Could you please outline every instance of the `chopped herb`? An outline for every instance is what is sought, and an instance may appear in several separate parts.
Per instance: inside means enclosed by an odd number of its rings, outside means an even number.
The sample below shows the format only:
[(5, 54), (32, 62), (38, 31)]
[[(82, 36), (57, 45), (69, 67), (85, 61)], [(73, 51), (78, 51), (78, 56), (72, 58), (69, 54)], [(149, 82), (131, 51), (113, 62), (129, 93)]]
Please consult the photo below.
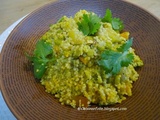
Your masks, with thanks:
[(99, 29), (101, 25), (101, 23), (99, 22), (103, 21), (101, 22), (106, 22), (111, 23), (113, 29), (117, 31), (119, 31), (123, 30), (124, 26), (122, 19), (121, 21), (120, 18), (114, 18), (112, 17), (112, 13), (110, 9), (107, 9), (105, 14), (103, 18), (101, 19), (95, 14), (92, 13), (88, 14), (84, 14), (82, 18), (81, 22), (76, 23), (78, 24), (78, 29), (83, 32), (84, 35), (95, 35)]
[(95, 14), (92, 13), (88, 14), (84, 14), (82, 18), (82, 21), (77, 23), (78, 25), (79, 30), (83, 32), (84, 35), (94, 35), (99, 29), (101, 25), (101, 23), (100, 25), (101, 19)]
[(133, 61), (134, 57), (132, 53), (129, 53), (129, 48), (130, 48), (132, 44), (133, 38), (130, 39), (124, 44), (119, 48), (118, 47), (117, 51), (109, 50), (104, 51), (101, 55), (101, 59), (98, 61), (98, 65), (99, 65), (107, 72), (105, 73), (110, 73), (114, 75), (118, 74), (120, 70), (122, 67), (126, 67)]
[(105, 15), (102, 19), (102, 22), (110, 22), (111, 24), (112, 18), (112, 14), (110, 9), (107, 9)]
[(34, 74), (35, 78), (40, 79), (41, 79), (43, 75), (46, 70), (47, 64), (49, 61), (54, 61), (53, 52), (51, 44), (48, 43), (43, 40), (39, 40), (36, 45), (33, 55), (34, 56), (29, 57), (31, 56), (27, 56), (29, 59), (30, 60), (33, 62), (34, 68)]
[(124, 26), (122, 19), (121, 21), (120, 18), (114, 18), (112, 17), (112, 13), (110, 9), (107, 9), (105, 15), (102, 19), (102, 22), (107, 22), (111, 23), (113, 29), (119, 31), (123, 30)]

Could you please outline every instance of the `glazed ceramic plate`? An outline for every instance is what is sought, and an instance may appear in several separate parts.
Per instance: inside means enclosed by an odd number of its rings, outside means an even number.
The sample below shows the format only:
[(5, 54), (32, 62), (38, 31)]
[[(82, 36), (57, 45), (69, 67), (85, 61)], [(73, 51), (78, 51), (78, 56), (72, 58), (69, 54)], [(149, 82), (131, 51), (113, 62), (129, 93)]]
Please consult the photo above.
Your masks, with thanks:
[[(123, 1), (117, 0), (83, 0), (79, 1), (75, 0), (62, 0), (60, 1), (54, 2), (44, 6), (35, 11), (30, 14), (19, 23), (11, 33), (7, 39), (2, 50), (0, 62), (0, 81), (2, 93), (5, 100), (10, 109), (16, 117), (18, 119), (38, 120), (42, 119), (49, 120), (53, 119), (76, 120), (82, 120), (86, 119), (88, 120), (92, 120), (96, 119), (101, 120), (107, 119), (108, 120), (124, 120), (128, 119), (132, 120), (143, 119), (148, 119), (148, 120), (160, 118), (160, 86), (159, 88), (160, 82), (160, 48), (160, 21), (149, 13), (138, 7), (129, 3)], [(129, 31), (131, 34), (130, 36), (134, 37), (133, 48), (135, 48), (137, 54), (141, 57), (144, 62), (144, 66), (137, 69), (137, 70), (140, 75), (139, 79), (133, 85), (133, 96), (129, 97), (124, 101), (120, 104), (118, 104), (111, 106), (106, 106), (108, 109), (103, 110), (96, 106), (90, 106), (95, 109), (82, 110), (74, 109), (72, 107), (60, 104), (57, 99), (55, 99), (53, 95), (46, 93), (44, 87), (40, 83), (36, 82), (27, 59), (24, 53), (27, 52), (32, 52), (38, 39), (49, 29), (49, 25), (56, 23), (56, 21), (64, 15), (68, 16), (72, 16), (81, 9), (92, 11), (101, 16), (105, 15), (106, 8), (111, 9), (114, 17), (119, 17), (124, 21), (125, 27), (125, 31)], [(109, 108), (115, 109), (117, 110), (111, 111), (109, 112)]]

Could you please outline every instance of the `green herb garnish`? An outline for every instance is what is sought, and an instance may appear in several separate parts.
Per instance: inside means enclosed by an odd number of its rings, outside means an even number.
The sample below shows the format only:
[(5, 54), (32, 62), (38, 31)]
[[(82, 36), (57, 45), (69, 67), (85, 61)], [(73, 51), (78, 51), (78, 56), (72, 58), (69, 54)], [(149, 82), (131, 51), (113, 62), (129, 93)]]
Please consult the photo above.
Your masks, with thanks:
[(50, 46), (52, 45), (48, 43), (43, 40), (39, 40), (36, 45), (33, 55), (34, 56), (29, 56), (27, 55), (29, 59), (33, 62), (34, 68), (34, 74), (35, 78), (40, 79), (41, 79), (43, 75), (46, 70), (47, 64), (49, 62), (54, 61), (53, 50), (52, 46)]
[(132, 53), (129, 53), (129, 48), (130, 48), (132, 44), (133, 38), (130, 39), (119, 48), (118, 47), (117, 51), (109, 50), (104, 51), (101, 55), (101, 59), (98, 61), (98, 65), (99, 65), (107, 72), (105, 73), (110, 73), (114, 75), (118, 74), (119, 73), (121, 68), (124, 67), (126, 67), (133, 61), (134, 57)]
[(112, 17), (112, 13), (110, 9), (107, 9), (105, 15), (102, 19), (102, 22), (107, 22), (111, 23), (113, 29), (119, 31), (123, 30), (124, 26), (122, 19), (121, 21), (120, 18), (114, 18)]
[(113, 29), (117, 31), (120, 31), (124, 29), (124, 25), (122, 20), (119, 19), (121, 18), (114, 18), (112, 17), (112, 13), (110, 9), (107, 9), (105, 14), (103, 18), (101, 19), (95, 14), (92, 13), (88, 14), (84, 14), (82, 18), (81, 22), (76, 23), (78, 24), (78, 29), (83, 32), (84, 35), (95, 35), (99, 29), (101, 25), (101, 23), (99, 22), (103, 21), (101, 22), (106, 22), (111, 23)]
[(83, 32), (84, 35), (94, 35), (99, 29), (101, 25), (101, 23), (100, 25), (101, 19), (95, 14), (92, 13), (88, 14), (84, 14), (82, 18), (82, 21), (77, 23), (78, 25), (79, 30)]

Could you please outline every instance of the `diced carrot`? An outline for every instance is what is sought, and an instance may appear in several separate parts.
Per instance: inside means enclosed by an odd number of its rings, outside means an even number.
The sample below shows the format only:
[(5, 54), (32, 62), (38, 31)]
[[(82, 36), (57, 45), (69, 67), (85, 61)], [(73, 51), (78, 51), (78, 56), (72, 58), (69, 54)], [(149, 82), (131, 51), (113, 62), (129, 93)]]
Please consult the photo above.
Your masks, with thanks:
[(78, 96), (74, 97), (74, 99), (76, 102), (76, 106), (79, 107), (88, 107), (88, 99), (86, 97), (79, 95), (81, 96)]
[(86, 65), (88, 62), (88, 60), (83, 57), (79, 57), (80, 61)]
[(120, 34), (120, 36), (126, 38), (124, 39), (128, 39), (130, 34), (129, 32), (124, 32)]

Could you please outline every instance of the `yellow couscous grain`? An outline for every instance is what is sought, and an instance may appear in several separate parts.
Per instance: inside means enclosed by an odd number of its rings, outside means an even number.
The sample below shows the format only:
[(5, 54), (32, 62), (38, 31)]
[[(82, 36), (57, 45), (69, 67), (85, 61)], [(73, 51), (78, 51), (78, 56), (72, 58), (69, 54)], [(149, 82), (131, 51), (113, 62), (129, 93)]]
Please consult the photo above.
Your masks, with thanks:
[[(75, 98), (78, 96), (82, 96), (87, 99), (87, 104), (93, 103), (100, 105), (107, 105), (111, 104), (120, 103), (127, 98), (125, 96), (131, 96), (132, 92), (131, 90), (133, 81), (137, 81), (139, 74), (135, 71), (134, 67), (143, 65), (143, 63), (139, 56), (135, 54), (134, 49), (130, 47), (130, 53), (134, 53), (134, 59), (132, 63), (127, 67), (122, 67), (120, 71), (117, 75), (113, 76), (109, 76), (105, 71), (96, 64), (95, 64), (100, 54), (106, 49), (115, 50), (123, 44), (127, 40), (129, 36), (129, 31), (121, 34), (113, 30), (110, 23), (101, 23), (101, 26), (95, 36), (85, 36), (82, 32), (78, 30), (77, 22), (79, 22), (84, 14), (88, 14), (87, 10), (81, 10), (76, 13), (74, 17), (70, 17), (64, 16), (62, 21), (50, 26), (50, 30), (42, 36), (42, 40), (44, 40), (51, 43), (53, 47), (53, 51), (57, 60), (54, 64), (48, 63), (46, 71), (41, 80), (41, 84), (45, 86), (46, 92), (53, 94), (58, 98), (62, 105), (66, 104), (71, 106), (75, 108), (77, 105), (77, 101)], [(83, 100), (79, 99), (78, 103), (80, 107), (85, 105)]]

